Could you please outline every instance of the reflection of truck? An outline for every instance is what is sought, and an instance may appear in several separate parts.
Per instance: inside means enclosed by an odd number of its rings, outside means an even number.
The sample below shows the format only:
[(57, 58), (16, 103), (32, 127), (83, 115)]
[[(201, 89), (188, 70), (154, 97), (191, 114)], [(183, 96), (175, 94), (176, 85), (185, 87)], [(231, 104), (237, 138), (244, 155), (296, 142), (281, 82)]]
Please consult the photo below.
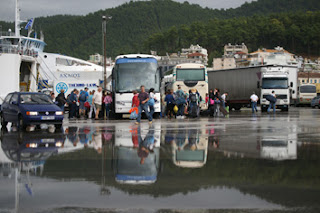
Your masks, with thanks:
[(298, 90), (297, 99), (295, 103), (296, 106), (301, 105), (308, 105), (308, 107), (311, 103), (311, 100), (315, 97), (317, 97), (316, 86), (317, 85), (309, 84), (299, 85)]
[[(288, 110), (290, 103), (290, 94), (288, 82), (288, 72), (285, 70), (281, 68), (277, 67), (269, 67), (267, 68), (262, 68), (261, 79), (260, 84), (261, 82), (261, 98), (260, 96), (261, 109), (262, 111), (266, 111), (269, 104), (269, 101), (266, 100), (266, 97), (272, 93), (272, 91), (274, 91), (276, 95), (277, 99), (277, 103), (276, 104), (277, 108), (280, 108), (285, 111), (289, 111)], [(292, 84), (289, 86), (293, 86), (293, 82)]]
[(293, 160), (297, 159), (297, 141), (295, 140), (281, 139), (281, 137), (277, 137), (279, 138), (262, 139), (260, 152), (261, 158), (263, 158), (275, 160)]
[[(266, 66), (249, 67), (232, 69), (208, 71), (209, 89), (218, 88), (221, 93), (228, 92), (228, 97), (227, 102), (231, 108), (238, 110), (242, 107), (246, 107), (250, 105), (250, 97), (254, 91), (259, 98), (270, 90), (272, 90), (271, 87), (275, 90), (278, 85), (275, 83), (279, 83), (277, 79), (282, 79), (282, 83), (286, 83), (288, 88), (280, 88), (282, 89), (275, 93), (278, 97), (277, 107), (287, 109), (290, 103), (290, 98), (294, 99), (296, 93), (297, 75), (297, 71), (296, 67), (282, 66), (270, 66), (266, 65)], [(270, 80), (264, 82), (269, 84), (265, 87), (265, 89), (260, 87), (263, 83), (262, 79), (263, 73), (267, 72), (274, 72), (274, 76), (269, 76)], [(280, 76), (276, 76), (275, 71), (277, 71), (277, 74), (281, 74)], [(265, 80), (269, 80), (265, 76)], [(284, 77), (285, 74), (288, 77)], [(266, 89), (266, 92), (262, 91)], [(274, 81), (271, 79), (274, 78)], [(287, 74), (283, 73), (287, 72)]]

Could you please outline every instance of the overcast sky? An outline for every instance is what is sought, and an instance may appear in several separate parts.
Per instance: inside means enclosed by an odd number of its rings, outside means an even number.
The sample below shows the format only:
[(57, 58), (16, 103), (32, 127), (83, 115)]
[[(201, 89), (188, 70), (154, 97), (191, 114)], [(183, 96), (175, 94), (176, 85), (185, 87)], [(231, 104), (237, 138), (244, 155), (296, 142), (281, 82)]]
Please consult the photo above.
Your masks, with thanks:
[[(120, 5), (129, 0), (20, 0), (21, 15), (21, 19), (29, 19), (33, 17), (46, 16), (54, 15), (59, 14), (68, 14), (83, 15), (103, 9), (115, 7)], [(239, 6), (246, 2), (250, 2), (253, 0), (187, 0), (191, 3), (195, 3), (200, 5), (203, 7), (215, 8), (219, 9), (224, 8), (234, 8)], [(15, 0), (1, 0), (0, 15), (0, 20), (9, 21), (14, 21), (15, 13)], [(175, 0), (179, 2), (183, 2), (186, 0)]]

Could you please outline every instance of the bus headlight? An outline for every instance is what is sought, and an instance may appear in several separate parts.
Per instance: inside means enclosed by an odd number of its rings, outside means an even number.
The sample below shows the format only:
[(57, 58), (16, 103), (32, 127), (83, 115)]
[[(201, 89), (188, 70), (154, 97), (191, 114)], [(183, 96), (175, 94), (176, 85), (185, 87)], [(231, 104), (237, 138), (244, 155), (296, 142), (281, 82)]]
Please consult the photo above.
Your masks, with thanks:
[(287, 99), (283, 99), (285, 100), (283, 101), (287, 103), (289, 101)]

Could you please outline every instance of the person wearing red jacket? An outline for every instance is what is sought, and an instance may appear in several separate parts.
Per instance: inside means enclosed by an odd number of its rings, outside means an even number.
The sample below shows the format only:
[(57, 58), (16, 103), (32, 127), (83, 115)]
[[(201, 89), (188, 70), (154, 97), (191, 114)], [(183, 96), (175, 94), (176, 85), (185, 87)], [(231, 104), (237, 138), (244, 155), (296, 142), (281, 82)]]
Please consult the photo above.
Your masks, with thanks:
[(132, 107), (139, 107), (140, 101), (139, 103), (138, 95), (139, 95), (137, 91), (135, 91), (137, 90), (133, 91), (134, 97), (133, 95), (132, 103)]

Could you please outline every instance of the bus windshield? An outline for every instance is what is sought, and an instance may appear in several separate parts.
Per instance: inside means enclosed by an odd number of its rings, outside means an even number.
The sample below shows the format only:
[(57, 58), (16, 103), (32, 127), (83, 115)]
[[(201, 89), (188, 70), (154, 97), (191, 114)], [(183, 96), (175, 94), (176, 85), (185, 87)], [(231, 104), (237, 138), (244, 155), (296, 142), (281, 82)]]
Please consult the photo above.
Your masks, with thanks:
[(140, 85), (144, 85), (147, 92), (150, 88), (154, 88), (156, 93), (160, 91), (160, 74), (157, 68), (157, 64), (152, 62), (142, 62), (140, 63), (122, 63), (116, 65), (116, 92), (131, 92), (134, 90), (140, 90)]
[(262, 85), (262, 89), (287, 89), (288, 87), (288, 79), (286, 78), (263, 78)]
[(118, 147), (116, 151), (117, 153), (118, 158), (116, 159), (116, 163), (117, 175), (136, 176), (136, 177), (141, 176), (141, 177), (152, 176), (156, 176), (157, 174), (157, 160), (154, 158), (157, 158), (158, 152), (156, 149), (154, 153), (150, 153), (144, 160), (144, 162), (145, 163), (141, 164), (141, 159), (138, 155), (136, 149), (129, 148), (123, 147)]
[(205, 81), (205, 69), (176, 69), (176, 80), (179, 81)]
[(316, 93), (316, 86), (310, 85), (302, 85), (304, 86), (300, 86), (300, 93)]

